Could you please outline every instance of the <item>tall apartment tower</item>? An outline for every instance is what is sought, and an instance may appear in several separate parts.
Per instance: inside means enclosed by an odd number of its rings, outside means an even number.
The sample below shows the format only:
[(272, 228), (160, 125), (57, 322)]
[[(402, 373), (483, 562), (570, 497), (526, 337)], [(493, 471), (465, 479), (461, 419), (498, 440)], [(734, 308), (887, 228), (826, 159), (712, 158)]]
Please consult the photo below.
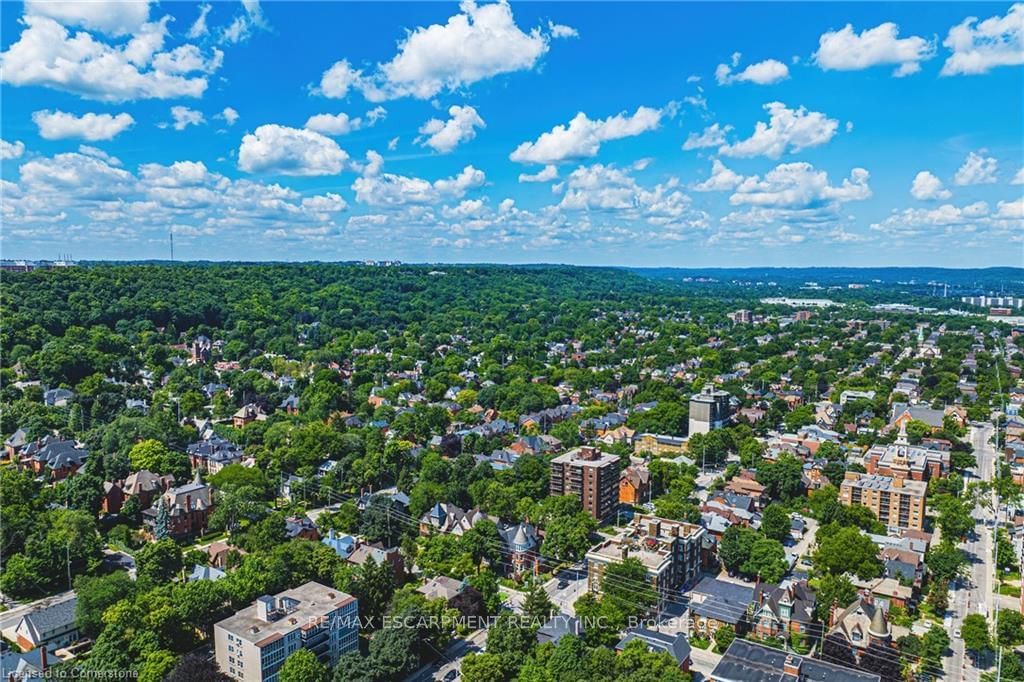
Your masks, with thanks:
[(552, 496), (572, 495), (580, 500), (582, 508), (597, 520), (604, 520), (614, 512), (618, 502), (619, 478), (619, 457), (604, 453), (594, 447), (583, 446), (562, 454), (551, 461), (549, 491)]
[(706, 433), (726, 426), (731, 416), (730, 393), (717, 389), (709, 383), (698, 393), (691, 396), (689, 404), (689, 434), (700, 433)]

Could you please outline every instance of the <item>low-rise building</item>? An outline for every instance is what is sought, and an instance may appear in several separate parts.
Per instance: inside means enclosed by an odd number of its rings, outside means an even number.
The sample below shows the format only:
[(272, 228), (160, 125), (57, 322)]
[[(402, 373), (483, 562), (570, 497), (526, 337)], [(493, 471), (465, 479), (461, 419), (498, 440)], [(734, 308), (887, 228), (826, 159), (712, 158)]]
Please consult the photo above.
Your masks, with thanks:
[(78, 630), (75, 616), (78, 597), (72, 596), (68, 598), (58, 598), (41, 604), (23, 615), (14, 628), (14, 641), (24, 652), (44, 646), (51, 650), (67, 646), (78, 639)]
[(626, 634), (615, 646), (616, 652), (622, 652), (631, 641), (637, 640), (642, 642), (650, 652), (668, 653), (682, 672), (689, 672), (691, 663), (691, 646), (682, 633), (669, 634), (638, 627), (633, 627), (626, 630)]
[(649, 515), (637, 515), (617, 536), (603, 541), (589, 550), (587, 556), (589, 589), (594, 592), (600, 591), (604, 572), (609, 563), (617, 563), (629, 558), (635, 558), (644, 566), (649, 580), (663, 601), (676, 591), (696, 580), (710, 555), (712, 542), (706, 530), (698, 525), (665, 519)]
[(634, 437), (633, 442), (635, 455), (648, 454), (661, 456), (685, 454), (687, 450), (687, 438), (651, 433), (642, 433)]
[(753, 588), (746, 585), (724, 581), (710, 577), (705, 577), (688, 593), (689, 603), (690, 635), (698, 634), (710, 638), (722, 627), (728, 627), (740, 634), (749, 626), (749, 612), (754, 592)]
[(731, 644), (708, 678), (713, 682), (798, 682), (881, 682), (879, 675), (793, 654), (743, 639), (735, 639)]
[(298, 587), (273, 596), (267, 595), (259, 597), (254, 604), (215, 624), (214, 641), (217, 664), (222, 671), (234, 679), (250, 682), (277, 682), (279, 670), (288, 656), (301, 648), (309, 649), (326, 665), (333, 666), (342, 654), (358, 650), (358, 603), (355, 597), (311, 580)]

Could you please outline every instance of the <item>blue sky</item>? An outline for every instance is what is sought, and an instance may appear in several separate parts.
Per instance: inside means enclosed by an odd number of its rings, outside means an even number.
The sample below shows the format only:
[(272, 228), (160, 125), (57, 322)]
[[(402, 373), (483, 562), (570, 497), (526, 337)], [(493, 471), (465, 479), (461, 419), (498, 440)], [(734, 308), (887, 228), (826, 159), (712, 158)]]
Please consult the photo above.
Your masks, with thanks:
[(3, 257), (166, 258), (171, 230), (178, 259), (480, 261), (679, 266), (806, 265), (1024, 265), (1024, 5), (1001, 3), (488, 3), (239, 3), (1, 3)]

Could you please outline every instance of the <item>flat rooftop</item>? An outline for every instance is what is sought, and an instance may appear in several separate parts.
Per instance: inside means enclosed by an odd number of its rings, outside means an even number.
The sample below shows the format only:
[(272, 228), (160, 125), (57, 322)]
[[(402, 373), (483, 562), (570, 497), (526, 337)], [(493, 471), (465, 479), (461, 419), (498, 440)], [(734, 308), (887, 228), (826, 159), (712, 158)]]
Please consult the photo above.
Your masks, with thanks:
[(259, 617), (256, 603), (237, 612), (232, 616), (216, 623), (216, 627), (226, 630), (238, 637), (261, 646), (268, 644), (299, 628), (304, 628), (317, 624), (318, 620), (333, 611), (355, 601), (355, 597), (314, 581), (310, 581), (296, 588), (279, 593), (274, 598), (279, 605), (283, 600), (291, 600), (290, 607), (283, 610), (282, 615), (269, 622)]
[(856, 479), (845, 479), (841, 484), (867, 489), (894, 492), (906, 492), (915, 495), (926, 495), (927, 485), (924, 481), (903, 480), (901, 485), (896, 485), (896, 478), (877, 474), (873, 475), (862, 474)]
[(585, 447), (580, 447), (569, 451), (551, 460), (552, 464), (571, 464), (575, 466), (580, 466), (601, 467), (618, 462), (619, 458), (618, 456), (591, 449), (592, 454), (588, 454), (588, 449)]

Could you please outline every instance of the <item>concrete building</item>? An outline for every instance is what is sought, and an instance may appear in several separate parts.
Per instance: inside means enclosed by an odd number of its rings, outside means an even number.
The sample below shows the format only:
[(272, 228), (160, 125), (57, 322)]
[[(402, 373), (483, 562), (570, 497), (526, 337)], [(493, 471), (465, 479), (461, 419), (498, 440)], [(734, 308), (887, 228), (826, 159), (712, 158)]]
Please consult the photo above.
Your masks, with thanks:
[(704, 564), (704, 559), (711, 550), (712, 542), (706, 530), (698, 525), (665, 519), (650, 515), (637, 515), (630, 525), (621, 530), (617, 536), (603, 541), (589, 550), (586, 556), (588, 568), (588, 588), (593, 592), (600, 592), (603, 574), (608, 564), (621, 562), (628, 558), (636, 558), (646, 568), (648, 578), (662, 600), (699, 576)]
[(582, 446), (565, 453), (551, 460), (549, 491), (551, 496), (572, 495), (580, 500), (582, 508), (597, 520), (607, 519), (614, 511), (618, 503), (619, 473), (618, 461), (619, 457), (604, 453), (594, 447)]
[(888, 527), (922, 530), (925, 518), (925, 498), (928, 485), (924, 482), (873, 474), (863, 474), (856, 472), (846, 472), (845, 477), (840, 487), (840, 503), (847, 505), (860, 505), (868, 507), (879, 520)]
[(730, 394), (709, 384), (704, 387), (699, 393), (691, 396), (689, 406), (689, 434), (700, 433), (707, 433), (712, 430), (721, 428), (727, 424), (731, 417)]
[(234, 679), (250, 682), (277, 682), (279, 670), (288, 656), (301, 648), (308, 648), (325, 664), (333, 666), (342, 654), (358, 650), (358, 603), (355, 597), (315, 582), (311, 581), (275, 596), (263, 595), (254, 604), (215, 624), (214, 639), (217, 664), (222, 671)]

